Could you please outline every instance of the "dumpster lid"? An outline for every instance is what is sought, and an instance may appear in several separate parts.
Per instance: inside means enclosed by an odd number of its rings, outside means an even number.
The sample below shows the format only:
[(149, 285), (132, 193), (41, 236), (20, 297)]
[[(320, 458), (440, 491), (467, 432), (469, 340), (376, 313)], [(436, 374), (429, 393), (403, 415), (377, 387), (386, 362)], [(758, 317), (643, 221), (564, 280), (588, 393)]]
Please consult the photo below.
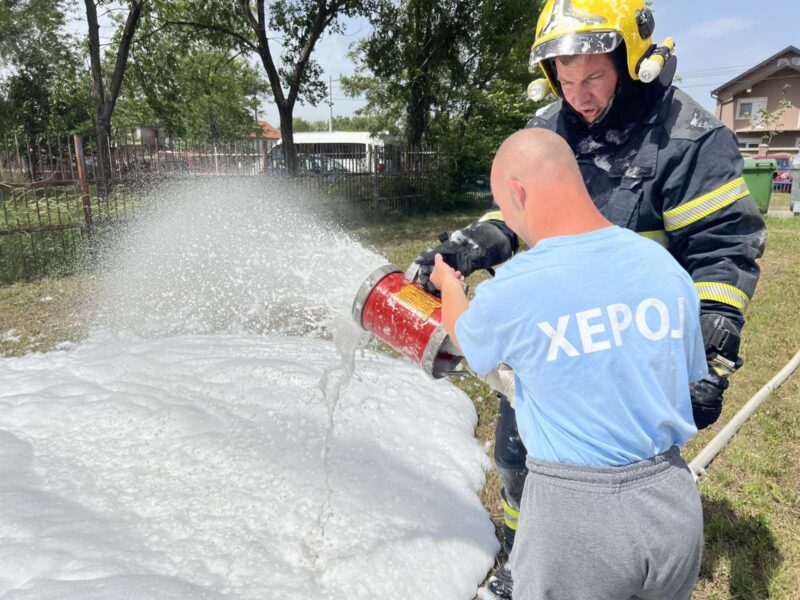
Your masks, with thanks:
[(777, 162), (773, 159), (759, 159), (749, 158), (744, 160), (744, 170), (749, 171), (758, 171), (777, 170)]

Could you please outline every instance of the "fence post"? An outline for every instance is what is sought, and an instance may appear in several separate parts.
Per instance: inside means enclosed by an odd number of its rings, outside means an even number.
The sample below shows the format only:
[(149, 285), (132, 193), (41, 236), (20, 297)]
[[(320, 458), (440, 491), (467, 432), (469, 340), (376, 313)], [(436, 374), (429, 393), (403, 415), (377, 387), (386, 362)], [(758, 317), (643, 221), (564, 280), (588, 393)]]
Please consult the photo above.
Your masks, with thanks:
[(373, 175), (373, 202), (372, 200), (373, 209), (377, 209), (380, 204), (380, 175), (379, 168), (380, 160), (378, 154), (378, 148), (375, 146), (369, 145), (369, 153), (371, 154)]
[(96, 262), (96, 250), (93, 233), (93, 226), (91, 200), (86, 170), (84, 150), (82, 137), (78, 134), (74, 134), (74, 142), (79, 182), (82, 194), (82, 202), (88, 241), (89, 245), (90, 257), (93, 264)]

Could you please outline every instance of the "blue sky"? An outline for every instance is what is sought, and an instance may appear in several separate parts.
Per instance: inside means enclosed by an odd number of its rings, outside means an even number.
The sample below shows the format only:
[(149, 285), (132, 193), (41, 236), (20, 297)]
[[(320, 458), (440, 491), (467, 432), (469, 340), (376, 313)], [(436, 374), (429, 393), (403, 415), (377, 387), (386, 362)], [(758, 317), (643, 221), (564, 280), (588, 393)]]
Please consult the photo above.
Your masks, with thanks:
[[(705, 107), (713, 111), (715, 102), (709, 93), (715, 88), (791, 44), (800, 47), (800, 0), (764, 0), (760, 2), (736, 0), (654, 0), (656, 23), (655, 37), (658, 42), (670, 35), (675, 41), (678, 60), (678, 74), (683, 78), (679, 85)], [(362, 21), (348, 22), (348, 35), (324, 38), (314, 56), (335, 80), (342, 73), (351, 73), (354, 67), (345, 57), (348, 46), (368, 32), (368, 24)], [(360, 101), (345, 98), (338, 85), (334, 83), (334, 115), (347, 115), (364, 104)], [(311, 120), (328, 119), (328, 105), (312, 107), (297, 104), (295, 115)], [(266, 102), (262, 108), (268, 120), (277, 125), (277, 110)]]
[(669, 35), (675, 40), (678, 63), (679, 85), (710, 111), (715, 108), (715, 100), (709, 95), (713, 89), (790, 45), (800, 46), (800, 2), (796, 0), (769, 0), (758, 2), (711, 0), (654, 0), (656, 23), (655, 38), (659, 41)]

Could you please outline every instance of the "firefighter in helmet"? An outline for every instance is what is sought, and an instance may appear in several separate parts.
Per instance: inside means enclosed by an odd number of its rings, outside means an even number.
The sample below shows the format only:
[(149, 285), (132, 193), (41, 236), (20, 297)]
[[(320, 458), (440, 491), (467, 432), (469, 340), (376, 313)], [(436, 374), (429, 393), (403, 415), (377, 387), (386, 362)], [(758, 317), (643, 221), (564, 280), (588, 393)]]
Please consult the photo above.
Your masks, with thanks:
[[(658, 45), (653, 42), (655, 18), (642, 0), (548, 0), (539, 18), (530, 58), (531, 72), (539, 68), (545, 77), (529, 85), (529, 95), (538, 100), (551, 91), (556, 100), (538, 111), (526, 126), (546, 128), (560, 134), (573, 149), (589, 193), (597, 207), (612, 223), (630, 229), (666, 247), (691, 276), (701, 301), (701, 321), (710, 375), (691, 387), (693, 415), (699, 430), (713, 424), (720, 415), (729, 376), (740, 366), (739, 343), (745, 313), (760, 275), (756, 260), (762, 255), (766, 239), (766, 228), (742, 177), (743, 162), (733, 133), (689, 96), (671, 84), (676, 64), (673, 42), (668, 38)], [(446, 262), (465, 275), (506, 261), (518, 248), (517, 238), (504, 223), (498, 210), (453, 234), (449, 240), (417, 257), (422, 283), (426, 285), (435, 254), (441, 253)], [(504, 548), (511, 552), (524, 480), (526, 451), (517, 431), (513, 407), (502, 394), (493, 456), (503, 483), (502, 502), (505, 514)], [(489, 582), (489, 591), (499, 598), (511, 598), (513, 579), (509, 568), (504, 564)]]

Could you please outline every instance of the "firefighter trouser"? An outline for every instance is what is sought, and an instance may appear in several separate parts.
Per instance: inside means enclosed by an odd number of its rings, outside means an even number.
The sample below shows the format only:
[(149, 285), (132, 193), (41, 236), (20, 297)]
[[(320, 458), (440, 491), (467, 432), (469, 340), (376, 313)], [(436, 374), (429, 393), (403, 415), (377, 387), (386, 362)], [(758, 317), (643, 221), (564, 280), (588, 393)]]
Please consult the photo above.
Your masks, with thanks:
[(494, 455), (495, 464), (502, 482), (501, 500), (504, 511), (503, 544), (505, 551), (509, 554), (513, 545), (516, 531), (520, 505), (527, 473), (526, 462), (527, 451), (519, 435), (516, 420), (515, 412), (508, 399), (503, 394), (498, 394), (499, 404), (499, 413), (496, 425)]

